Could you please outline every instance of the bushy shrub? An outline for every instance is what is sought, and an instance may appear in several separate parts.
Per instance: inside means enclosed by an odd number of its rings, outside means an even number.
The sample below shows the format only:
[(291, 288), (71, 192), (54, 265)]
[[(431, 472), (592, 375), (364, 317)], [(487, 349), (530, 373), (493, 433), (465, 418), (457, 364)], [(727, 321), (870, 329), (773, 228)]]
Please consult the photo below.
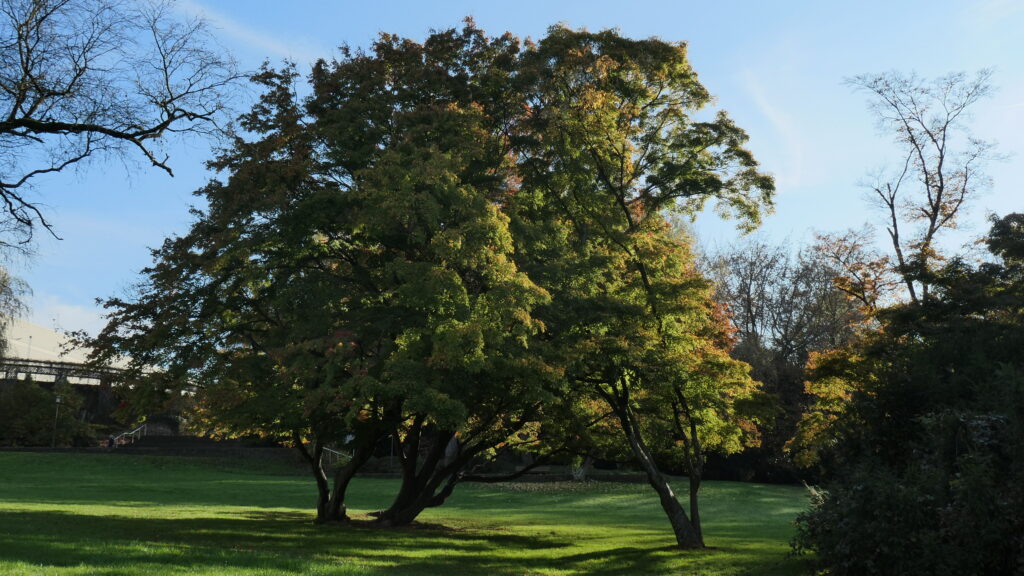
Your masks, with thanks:
[(971, 575), (1024, 575), (1024, 480), (1019, 457), (1024, 441), (1017, 422), (1004, 413), (985, 414), (950, 411), (920, 418), (924, 439), (909, 448), (907, 469), (899, 472), (883, 462), (866, 458), (845, 477), (833, 481), (828, 492), (816, 492), (811, 510), (799, 516), (795, 547), (799, 550), (815, 550), (822, 565), (834, 576), (891, 575), (907, 576), (944, 574)]
[[(57, 385), (55, 392), (43, 388), (31, 380), (23, 380), (4, 383), (0, 387), (0, 445), (11, 446), (49, 446), (53, 441), (58, 446), (78, 445), (92, 443), (92, 432), (90, 427), (76, 418), (81, 409), (82, 399), (67, 383)], [(59, 414), (56, 409), (56, 397), (59, 393), (62, 398)]]

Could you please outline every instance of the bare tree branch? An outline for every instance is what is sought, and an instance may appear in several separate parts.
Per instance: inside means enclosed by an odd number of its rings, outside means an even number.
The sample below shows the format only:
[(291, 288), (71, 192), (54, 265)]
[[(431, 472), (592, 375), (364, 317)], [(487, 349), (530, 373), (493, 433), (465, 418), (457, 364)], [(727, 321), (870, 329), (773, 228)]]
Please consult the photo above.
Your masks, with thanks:
[(138, 154), (153, 166), (173, 175), (163, 144), (171, 134), (213, 134), (219, 130), (218, 119), (224, 115), (227, 94), (241, 77), (233, 60), (215, 44), (204, 22), (177, 17), (166, 0), (0, 0), (0, 151), (0, 199), (7, 218), (15, 223), (20, 242), (28, 242), (39, 225), (52, 234), (53, 228), (36, 203), (17, 189), (29, 187), (38, 176), (64, 170), (108, 154), (128, 158)]
[[(985, 163), (995, 157), (993, 144), (971, 137), (964, 123), (974, 105), (992, 93), (991, 70), (983, 69), (972, 78), (963, 73), (955, 73), (930, 81), (913, 74), (905, 75), (894, 72), (874, 75), (861, 75), (847, 80), (848, 84), (871, 95), (870, 107), (877, 117), (880, 128), (893, 134), (897, 143), (904, 148), (906, 160), (901, 171), (871, 185), (887, 214), (887, 228), (896, 256), (896, 271), (901, 277), (912, 303), (929, 297), (928, 273), (941, 258), (935, 247), (936, 239), (943, 230), (956, 229), (959, 214), (975, 195), (986, 188), (989, 181), (984, 172)], [(919, 183), (919, 190), (902, 192), (903, 184), (911, 177)], [(910, 234), (901, 235), (901, 224), (920, 223)]]

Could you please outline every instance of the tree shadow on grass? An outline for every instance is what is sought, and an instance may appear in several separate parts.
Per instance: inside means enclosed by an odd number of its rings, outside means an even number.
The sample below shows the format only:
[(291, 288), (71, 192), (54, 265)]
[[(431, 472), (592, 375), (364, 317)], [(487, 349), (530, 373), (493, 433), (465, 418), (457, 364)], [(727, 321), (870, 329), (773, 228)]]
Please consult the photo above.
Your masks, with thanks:
[(153, 481), (118, 484), (114, 478), (111, 482), (80, 485), (69, 491), (54, 490), (49, 487), (18, 485), (8, 487), (0, 500), (9, 503), (49, 504), (58, 507), (68, 505), (96, 505), (120, 507), (136, 507), (142, 504), (168, 506), (210, 506), (287, 507), (313, 508), (315, 504), (315, 485), (302, 479), (269, 480), (260, 476), (251, 479), (225, 480), (199, 480), (191, 482), (174, 479), (161, 485)]
[[(529, 535), (423, 525), (397, 529), (369, 529), (361, 525), (313, 526), (308, 515), (284, 512), (249, 512), (232, 517), (171, 519), (73, 514), (54, 511), (0, 511), (0, 559), (40, 567), (87, 567), (96, 574), (138, 571), (155, 572), (189, 570), (261, 570), (284, 574), (302, 574), (329, 566), (341, 573), (436, 574), (521, 574), (554, 568), (600, 574), (614, 574), (657, 571), (649, 550), (627, 548), (573, 555), (572, 539), (547, 535)], [(600, 561), (596, 570), (582, 569), (581, 563), (594, 566), (593, 561)]]
[(736, 550), (679, 551), (660, 538), (648, 548), (642, 543), (626, 546), (612, 544), (606, 549), (594, 550), (594, 542), (577, 545), (571, 533), (544, 530), (535, 534), (505, 531), (501, 528), (470, 528), (428, 524), (388, 529), (368, 526), (369, 522), (314, 526), (311, 514), (285, 511), (253, 510), (213, 517), (185, 518), (156, 518), (25, 510), (0, 512), (0, 559), (38, 568), (38, 574), (48, 574), (58, 567), (85, 567), (86, 573), (106, 576), (187, 572), (229, 574), (252, 570), (273, 574), (308, 574), (475, 575), (500, 576), (555, 571), (566, 574), (597, 575), (691, 573), (738, 574), (795, 574), (789, 563), (767, 566), (763, 556)]

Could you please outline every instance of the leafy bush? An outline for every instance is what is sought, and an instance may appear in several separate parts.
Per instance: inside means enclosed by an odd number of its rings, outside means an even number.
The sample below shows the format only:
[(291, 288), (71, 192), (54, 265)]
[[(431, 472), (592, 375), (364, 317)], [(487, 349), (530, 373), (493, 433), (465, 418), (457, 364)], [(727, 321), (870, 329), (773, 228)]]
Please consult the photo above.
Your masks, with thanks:
[(56, 408), (55, 393), (42, 387), (30, 380), (3, 383), (0, 387), (0, 445), (11, 446), (49, 446), (53, 441), (58, 446), (92, 444), (91, 427), (75, 418), (81, 409), (82, 399), (67, 383), (58, 384), (55, 392), (61, 396), (61, 407), (58, 415)]
[(1024, 519), (1019, 512), (1024, 509), (1024, 480), (1019, 455), (1024, 444), (1019, 425), (1003, 414), (948, 411), (919, 419), (925, 438), (908, 449), (908, 467), (902, 473), (876, 460), (866, 459), (841, 480), (833, 481), (828, 492), (817, 493), (811, 510), (798, 518), (798, 535), (793, 545), (799, 550), (813, 549), (833, 576), (882, 574), (903, 575), (927, 574), (992, 575), (1024, 574)]

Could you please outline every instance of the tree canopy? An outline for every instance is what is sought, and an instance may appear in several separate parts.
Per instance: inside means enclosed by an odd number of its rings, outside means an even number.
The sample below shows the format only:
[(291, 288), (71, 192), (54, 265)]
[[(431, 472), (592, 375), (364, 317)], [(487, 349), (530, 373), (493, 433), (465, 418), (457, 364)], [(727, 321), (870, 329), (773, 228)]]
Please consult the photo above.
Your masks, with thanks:
[[(734, 450), (754, 436), (741, 405), (756, 389), (744, 365), (728, 358), (728, 324), (695, 266), (689, 242), (669, 225), (670, 212), (694, 216), (709, 200), (747, 226), (756, 225), (774, 189), (744, 146), (746, 135), (723, 112), (701, 122), (693, 118), (710, 100), (686, 59), (685, 45), (554, 27), (541, 42), (524, 44), (510, 35), (489, 37), (469, 22), (464, 28), (432, 33), (423, 43), (385, 34), (366, 52), (344, 49), (339, 60), (317, 63), (310, 78), (312, 96), (300, 101), (293, 92), (295, 71), (265, 69), (252, 78), (265, 89), (260, 101), (239, 123), (246, 130), (210, 164), (224, 175), (196, 193), (208, 202), (187, 234), (164, 242), (133, 298), (108, 300), (111, 321), (97, 341), (101, 355), (130, 355), (137, 377), (191, 391), (208, 421), (228, 433), (253, 432), (292, 440), (306, 455), (319, 489), (319, 519), (345, 519), (344, 495), (349, 482), (385, 436), (398, 444), (403, 482), (391, 506), (377, 515), (381, 525), (404, 524), (447, 497), (475, 463), (516, 437), (544, 438), (544, 419), (579, 402), (604, 403), (635, 457), (640, 458), (669, 513), (681, 546), (702, 546), (695, 499), (705, 449)], [(672, 456), (692, 472), (691, 524), (659, 470), (652, 449)], [(326, 447), (346, 447), (353, 455), (330, 483), (321, 456)]]

